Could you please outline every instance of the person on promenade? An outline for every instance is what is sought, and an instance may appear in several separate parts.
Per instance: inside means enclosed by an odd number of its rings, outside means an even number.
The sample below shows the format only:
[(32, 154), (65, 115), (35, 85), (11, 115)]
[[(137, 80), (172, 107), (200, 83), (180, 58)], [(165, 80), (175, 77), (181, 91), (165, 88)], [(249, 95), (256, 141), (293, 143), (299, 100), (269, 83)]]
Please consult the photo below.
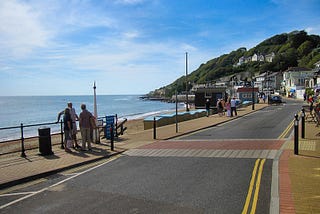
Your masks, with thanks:
[(79, 122), (80, 130), (82, 138), (82, 150), (85, 150), (86, 148), (86, 143), (88, 143), (88, 150), (91, 151), (92, 149), (91, 147), (92, 139), (90, 135), (90, 130), (91, 128), (95, 128), (94, 125), (96, 125), (92, 122), (94, 117), (86, 108), (86, 106), (85, 104), (81, 104), (81, 107), (82, 111), (79, 116)]
[(262, 97), (264, 104), (266, 100), (266, 96), (263, 92)]
[(233, 111), (235, 114), (235, 116), (237, 116), (236, 105), (236, 99), (234, 96), (233, 98), (230, 102), (231, 108), (231, 117), (233, 117)]
[(210, 114), (210, 101), (211, 100), (207, 99), (205, 105), (207, 116), (208, 118)]
[(217, 107), (218, 113), (220, 117), (223, 116), (223, 107), (224, 109), (221, 99), (218, 99), (217, 103)]
[[(82, 148), (78, 145), (77, 140), (77, 129), (76, 120), (79, 120), (79, 118), (77, 114), (76, 113), (75, 109), (73, 107), (72, 102), (68, 102), (67, 105), (70, 111), (71, 118), (72, 122), (72, 127), (73, 127), (71, 132), (72, 136), (72, 140), (74, 141), (74, 148)], [(59, 121), (62, 114), (64, 114), (64, 111), (62, 111), (58, 114), (58, 117), (57, 121)]]
[(226, 103), (225, 106), (227, 113), (227, 117), (230, 117), (231, 115), (231, 107), (230, 98), (228, 98)]
[(65, 133), (64, 139), (64, 143), (65, 151), (67, 152), (71, 152), (70, 148), (71, 146), (72, 145), (68, 145), (68, 141), (71, 140), (72, 140), (72, 121), (70, 111), (69, 107), (68, 109), (67, 107), (64, 111), (63, 121), (64, 125), (64, 135)]
[(222, 107), (222, 112), (224, 116), (225, 114), (225, 107), (226, 101), (224, 97), (221, 99)]

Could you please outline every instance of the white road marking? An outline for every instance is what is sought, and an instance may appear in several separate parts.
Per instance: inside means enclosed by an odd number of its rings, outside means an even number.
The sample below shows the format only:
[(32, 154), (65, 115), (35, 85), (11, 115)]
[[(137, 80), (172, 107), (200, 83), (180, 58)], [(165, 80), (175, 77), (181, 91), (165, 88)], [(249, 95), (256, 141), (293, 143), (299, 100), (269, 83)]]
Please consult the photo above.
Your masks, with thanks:
[(37, 191), (28, 193), (27, 195), (23, 197), (10, 202), (6, 204), (0, 206), (0, 210), (12, 205), (29, 198), (32, 197), (49, 189), (55, 187), (72, 179), (86, 173), (91, 171), (104, 165), (111, 162), (121, 156), (119, 155), (117, 155), (103, 163), (88, 169), (82, 172), (78, 173), (77, 173), (74, 175), (61, 181)]

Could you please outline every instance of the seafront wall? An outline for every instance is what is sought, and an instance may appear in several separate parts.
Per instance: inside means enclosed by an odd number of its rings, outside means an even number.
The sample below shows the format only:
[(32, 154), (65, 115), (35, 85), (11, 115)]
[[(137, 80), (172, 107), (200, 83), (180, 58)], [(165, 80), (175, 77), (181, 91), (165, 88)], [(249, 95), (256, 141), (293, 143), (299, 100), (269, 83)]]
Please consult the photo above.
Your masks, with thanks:
[[(172, 113), (170, 114), (166, 114), (155, 116), (156, 117), (151, 116), (144, 119), (144, 130), (151, 129), (153, 128), (154, 124), (155, 121), (156, 123), (157, 128), (158, 127), (167, 125), (172, 124), (176, 122), (176, 113)], [(177, 121), (180, 122), (198, 118), (206, 115), (206, 110), (202, 109), (198, 109), (200, 110), (194, 110), (188, 111), (178, 112), (177, 117)]]

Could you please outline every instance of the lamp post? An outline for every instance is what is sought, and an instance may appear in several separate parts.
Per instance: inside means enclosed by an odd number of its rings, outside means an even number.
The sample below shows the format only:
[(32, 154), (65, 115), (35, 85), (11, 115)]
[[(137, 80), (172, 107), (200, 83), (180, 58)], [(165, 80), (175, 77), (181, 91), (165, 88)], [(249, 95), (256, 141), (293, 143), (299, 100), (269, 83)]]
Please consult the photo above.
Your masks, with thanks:
[(188, 77), (187, 79), (188, 73), (188, 52), (186, 52), (186, 79), (185, 77), (186, 85), (186, 109), (187, 113), (189, 111), (188, 96)]
[[(97, 121), (98, 114), (97, 113), (97, 107), (96, 92), (96, 84), (94, 81), (94, 87), (93, 85), (94, 93), (94, 112), (95, 122), (96, 126), (98, 124)], [(98, 134), (98, 131), (95, 127), (94, 129), (93, 136), (93, 141), (98, 144), (100, 143), (100, 138)]]
[(252, 110), (256, 109), (255, 108), (255, 99), (254, 86), (254, 82), (252, 78)]

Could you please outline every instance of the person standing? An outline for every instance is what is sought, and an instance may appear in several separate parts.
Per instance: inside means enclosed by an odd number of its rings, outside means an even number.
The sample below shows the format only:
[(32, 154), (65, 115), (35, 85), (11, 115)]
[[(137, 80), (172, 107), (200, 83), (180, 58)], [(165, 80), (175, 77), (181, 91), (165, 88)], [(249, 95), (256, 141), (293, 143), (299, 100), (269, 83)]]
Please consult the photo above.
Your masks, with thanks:
[(227, 117), (230, 117), (231, 115), (231, 107), (230, 98), (228, 98), (226, 103), (225, 106), (227, 113)]
[(235, 116), (237, 116), (236, 105), (236, 100), (234, 96), (233, 98), (230, 102), (231, 106), (231, 117), (233, 117), (233, 111), (235, 114)]
[(210, 101), (211, 100), (207, 99), (205, 105), (207, 116), (208, 118), (210, 114)]
[[(81, 148), (77, 142), (77, 129), (76, 120), (79, 120), (79, 118), (77, 114), (76, 113), (75, 109), (73, 107), (72, 102), (68, 102), (67, 105), (70, 111), (69, 111), (71, 116), (72, 124), (72, 132), (71, 130), (72, 139), (74, 142), (74, 148)], [(56, 121), (59, 121), (62, 114), (64, 114), (64, 111), (63, 111), (58, 114), (58, 120)]]
[(68, 141), (71, 140), (72, 140), (72, 121), (70, 111), (69, 107), (68, 109), (67, 107), (64, 111), (63, 121), (64, 125), (64, 132), (65, 136), (64, 141), (65, 151), (67, 152), (71, 152), (70, 147), (70, 145), (68, 145)]
[(223, 114), (223, 107), (224, 109), (221, 99), (218, 99), (217, 104), (217, 108), (219, 116), (222, 116)]
[[(81, 107), (82, 111), (79, 116), (79, 122), (80, 130), (82, 138), (82, 150), (85, 150), (86, 148), (86, 142), (88, 145), (88, 150), (91, 151), (92, 149), (91, 147), (92, 139), (90, 135), (90, 129), (93, 124), (91, 122), (93, 118), (93, 115), (86, 109), (86, 105), (85, 104), (81, 104)], [(93, 128), (95, 128), (94, 126)]]

